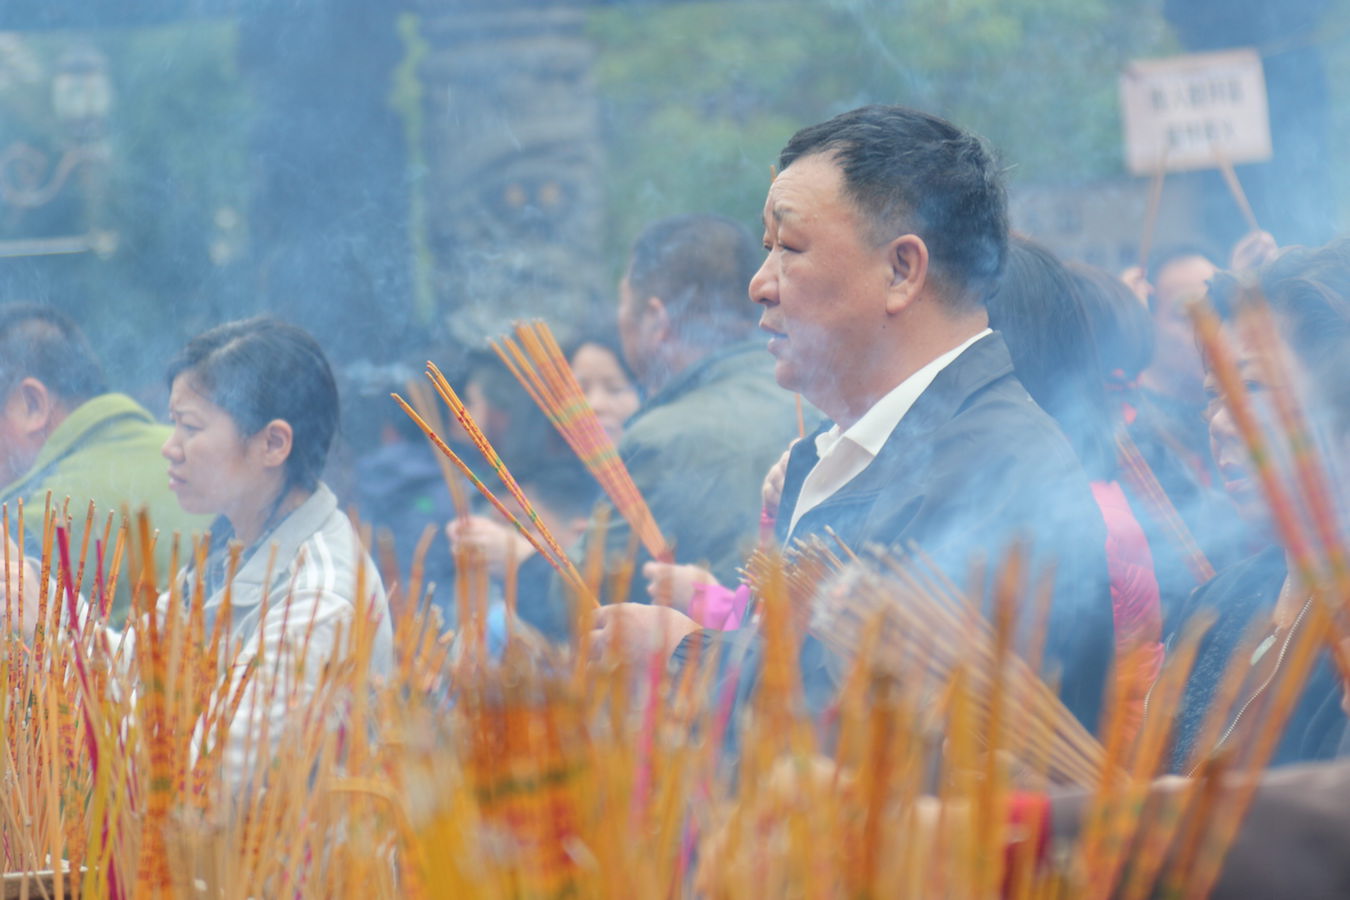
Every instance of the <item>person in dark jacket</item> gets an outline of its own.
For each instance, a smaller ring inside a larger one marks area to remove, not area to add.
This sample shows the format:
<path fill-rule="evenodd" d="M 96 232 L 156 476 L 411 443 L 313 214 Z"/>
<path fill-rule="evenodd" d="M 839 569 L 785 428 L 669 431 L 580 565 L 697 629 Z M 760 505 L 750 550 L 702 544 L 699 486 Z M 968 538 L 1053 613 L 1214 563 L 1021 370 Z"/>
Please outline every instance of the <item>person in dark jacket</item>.
<path fill-rule="evenodd" d="M 1106 551 L 1118 667 L 1128 653 L 1139 654 L 1139 674 L 1125 694 L 1135 724 L 1142 718 L 1143 703 L 1162 664 L 1161 605 L 1151 545 L 1119 480 L 1115 440 L 1120 421 L 1107 396 L 1103 368 L 1083 286 L 1049 249 L 1023 236 L 1012 235 L 1005 273 L 988 305 L 990 323 L 1006 341 L 1017 376 L 1037 403 L 1055 419 L 1083 464 L 1107 531 Z M 1125 302 L 1140 305 L 1131 296 Z"/>
<path fill-rule="evenodd" d="M 1218 271 L 1212 252 L 1202 247 L 1183 244 L 1160 248 L 1150 259 L 1147 286 L 1148 302 L 1155 331 L 1155 351 L 1133 394 L 1133 412 L 1127 432 L 1208 561 L 1217 570 L 1238 560 L 1258 546 L 1261 535 L 1253 534 L 1241 517 L 1234 515 L 1231 499 L 1223 492 L 1219 468 L 1210 451 L 1204 415 L 1205 399 L 1201 361 L 1186 308 L 1188 303 L 1205 296 L 1208 283 Z M 1180 558 L 1168 560 L 1172 547 L 1163 543 L 1160 563 L 1180 576 L 1187 592 L 1202 582 Z"/>
<path fill-rule="evenodd" d="M 1212 889 L 1205 895 L 1212 900 L 1338 900 L 1350 896 L 1350 809 L 1344 801 L 1350 790 L 1350 760 L 1286 766 L 1260 774 L 1252 801 L 1225 856 Z M 1080 837 L 1092 799 L 1091 793 L 1081 789 L 1052 792 L 1049 798 L 1049 814 L 1040 821 L 1045 851 L 1052 853 Z M 1159 801 L 1187 786 L 1187 780 L 1169 776 L 1153 783 L 1148 804 Z M 1251 776 L 1230 774 L 1224 779 L 1225 790 L 1236 791 L 1246 786 Z M 1171 896 L 1156 883 L 1150 897 Z M 1145 843 L 1154 837 L 1145 831 L 1136 841 Z"/>
<path fill-rule="evenodd" d="M 1002 270 L 1007 244 L 1006 196 L 995 164 L 980 139 L 936 117 L 898 107 L 866 107 L 798 132 L 785 148 L 764 209 L 766 259 L 751 282 L 779 385 L 802 394 L 833 421 L 830 427 L 797 444 L 790 455 L 776 527 L 784 542 L 832 530 L 852 546 L 918 544 L 960 583 L 977 557 L 999 560 L 1019 535 L 1032 540 L 1034 565 L 1057 560 L 1047 651 L 1059 667 L 1066 700 L 1085 723 L 1094 727 L 1113 641 L 1102 523 L 1081 465 L 1060 430 L 1017 381 L 1003 340 L 989 330 L 985 303 Z M 651 613 L 615 608 L 600 611 L 597 639 L 603 644 L 621 635 L 622 651 L 636 655 L 699 640 L 691 621 L 667 609 Z M 821 669 L 819 643 L 803 650 L 808 681 Z"/>

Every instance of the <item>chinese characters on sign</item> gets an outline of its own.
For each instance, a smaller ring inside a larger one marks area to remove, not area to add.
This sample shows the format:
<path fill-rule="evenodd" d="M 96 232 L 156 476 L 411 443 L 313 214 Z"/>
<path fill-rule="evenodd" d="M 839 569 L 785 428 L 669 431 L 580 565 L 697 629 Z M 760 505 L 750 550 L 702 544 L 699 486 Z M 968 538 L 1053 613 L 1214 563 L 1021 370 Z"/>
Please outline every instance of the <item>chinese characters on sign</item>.
<path fill-rule="evenodd" d="M 1150 174 L 1162 168 L 1170 172 L 1215 167 L 1221 158 L 1233 164 L 1266 161 L 1272 154 L 1265 83 L 1260 57 L 1254 49 L 1245 49 L 1132 62 L 1119 79 L 1124 124 L 1126 165 L 1132 174 Z"/>

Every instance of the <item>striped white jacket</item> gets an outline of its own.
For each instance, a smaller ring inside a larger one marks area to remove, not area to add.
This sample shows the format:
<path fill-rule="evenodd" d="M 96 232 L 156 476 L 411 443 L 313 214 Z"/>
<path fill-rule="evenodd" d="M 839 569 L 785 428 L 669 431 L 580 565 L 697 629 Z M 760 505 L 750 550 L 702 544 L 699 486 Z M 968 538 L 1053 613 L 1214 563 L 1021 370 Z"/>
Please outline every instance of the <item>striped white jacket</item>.
<path fill-rule="evenodd" d="M 237 783 L 248 776 L 265 750 L 258 745 L 265 720 L 272 747 L 290 719 L 301 716 L 310 708 L 326 664 L 349 652 L 357 607 L 358 568 L 364 567 L 365 610 L 375 630 L 371 658 L 371 673 L 387 673 L 393 668 L 393 640 L 387 600 L 380 576 L 348 517 L 337 506 L 336 497 L 326 485 L 320 484 L 314 494 L 288 515 L 240 566 L 231 583 L 231 642 L 222 657 L 231 664 L 230 695 L 254 658 L 262 656 L 230 728 L 223 761 L 228 782 Z M 217 585 L 204 602 L 208 635 L 226 596 L 225 584 Z M 179 574 L 184 596 L 189 596 L 197 576 L 189 568 Z M 222 546 L 208 560 L 208 571 L 221 571 L 226 550 Z M 298 665 L 308 635 L 303 669 Z M 129 645 L 135 641 L 134 631 L 127 635 Z M 160 598 L 161 608 L 168 600 L 167 593 Z"/>

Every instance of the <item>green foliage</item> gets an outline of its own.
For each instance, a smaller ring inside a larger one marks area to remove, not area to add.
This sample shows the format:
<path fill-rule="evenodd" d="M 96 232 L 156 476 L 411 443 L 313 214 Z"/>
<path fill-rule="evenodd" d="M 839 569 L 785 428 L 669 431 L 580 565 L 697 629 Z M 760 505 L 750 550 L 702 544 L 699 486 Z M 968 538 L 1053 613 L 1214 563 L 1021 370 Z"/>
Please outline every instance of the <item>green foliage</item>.
<path fill-rule="evenodd" d="M 788 136 L 799 127 L 867 102 L 900 103 L 939 113 L 983 133 L 999 148 L 1015 179 L 1064 181 L 1117 174 L 1121 168 L 1116 78 L 1127 59 L 1171 52 L 1156 1 L 1148 0 L 1028 0 L 1014 4 L 995 0 L 799 0 L 740 2 L 709 2 L 627 6 L 594 14 L 591 32 L 599 47 L 598 83 L 606 108 L 613 257 L 622 258 L 626 242 L 649 218 L 705 208 L 756 223 L 771 162 Z"/>

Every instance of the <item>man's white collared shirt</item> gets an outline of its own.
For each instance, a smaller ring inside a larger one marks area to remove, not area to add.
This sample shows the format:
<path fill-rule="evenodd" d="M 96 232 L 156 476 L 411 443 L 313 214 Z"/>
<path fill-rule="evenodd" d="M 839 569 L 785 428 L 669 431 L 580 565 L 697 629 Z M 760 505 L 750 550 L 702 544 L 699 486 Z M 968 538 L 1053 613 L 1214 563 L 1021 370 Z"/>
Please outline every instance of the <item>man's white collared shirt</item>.
<path fill-rule="evenodd" d="M 978 340 L 993 332 L 986 328 L 961 344 L 934 359 L 908 377 L 879 400 L 847 430 L 842 432 L 837 424 L 814 439 L 818 461 L 806 477 L 795 506 L 788 534 L 792 534 L 802 516 L 838 491 L 870 465 L 905 415 L 940 372 Z"/>

